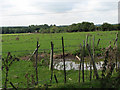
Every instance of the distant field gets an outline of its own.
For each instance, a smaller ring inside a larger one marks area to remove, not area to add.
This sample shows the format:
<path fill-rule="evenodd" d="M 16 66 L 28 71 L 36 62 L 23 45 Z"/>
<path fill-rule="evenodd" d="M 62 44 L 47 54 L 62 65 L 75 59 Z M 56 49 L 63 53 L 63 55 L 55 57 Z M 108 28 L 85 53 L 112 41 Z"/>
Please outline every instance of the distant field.
<path fill-rule="evenodd" d="M 19 56 L 24 56 L 32 53 L 36 47 L 36 41 L 38 40 L 40 44 L 39 52 L 50 52 L 50 42 L 53 41 L 54 46 L 55 50 L 54 48 L 55 53 L 60 53 L 62 49 L 61 46 L 62 46 L 61 39 L 62 35 L 64 38 L 65 48 L 65 52 L 73 52 L 74 50 L 79 48 L 80 43 L 83 44 L 83 40 L 87 39 L 86 38 L 86 35 L 89 34 L 92 41 L 93 37 L 94 34 L 95 36 L 95 43 L 96 45 L 99 38 L 101 39 L 100 42 L 99 47 L 106 47 L 108 46 L 110 41 L 112 42 L 111 45 L 113 45 L 114 41 L 115 40 L 117 31 L 104 31 L 106 32 L 101 31 L 97 31 L 95 32 L 84 32 L 68 33 L 62 33 L 46 34 L 35 33 L 33 34 L 3 34 L 2 37 L 2 54 L 4 58 L 7 54 L 7 52 L 11 52 L 13 56 L 14 55 Z"/>

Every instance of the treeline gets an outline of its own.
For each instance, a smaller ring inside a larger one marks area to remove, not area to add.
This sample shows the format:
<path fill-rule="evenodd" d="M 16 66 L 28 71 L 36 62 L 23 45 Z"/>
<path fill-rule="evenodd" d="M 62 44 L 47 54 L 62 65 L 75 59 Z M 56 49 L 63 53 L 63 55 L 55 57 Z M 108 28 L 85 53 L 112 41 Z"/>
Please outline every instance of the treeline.
<path fill-rule="evenodd" d="M 120 24 L 113 24 L 115 25 L 107 23 L 103 23 L 102 25 L 94 25 L 94 23 L 88 22 L 83 22 L 81 23 L 73 24 L 68 26 L 64 26 L 48 25 L 47 24 L 41 25 L 31 25 L 27 27 L 2 27 L 2 34 L 19 33 L 35 33 L 33 32 L 40 33 L 54 33 L 69 32 L 81 32 L 96 31 L 109 31 L 116 30 L 120 30 Z"/>

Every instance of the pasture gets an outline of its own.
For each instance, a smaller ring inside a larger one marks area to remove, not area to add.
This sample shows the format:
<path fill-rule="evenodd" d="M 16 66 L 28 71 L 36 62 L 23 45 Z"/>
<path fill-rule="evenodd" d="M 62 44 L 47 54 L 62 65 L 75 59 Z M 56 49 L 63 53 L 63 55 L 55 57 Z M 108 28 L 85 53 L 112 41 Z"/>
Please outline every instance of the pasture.
<path fill-rule="evenodd" d="M 115 40 L 117 31 L 104 31 L 106 32 L 100 31 L 96 31 L 98 32 L 84 32 L 68 33 L 62 33 L 46 34 L 38 34 L 40 33 L 33 34 L 35 33 L 31 34 L 3 34 L 2 37 L 2 56 L 5 57 L 7 52 L 11 52 L 13 56 L 14 55 L 15 55 L 19 57 L 24 56 L 30 54 L 35 50 L 37 41 L 38 40 L 40 45 L 39 52 L 47 52 L 49 53 L 50 46 L 50 42 L 52 41 L 54 45 L 54 49 L 55 53 L 60 53 L 62 49 L 61 46 L 62 48 L 62 43 L 61 38 L 63 35 L 65 46 L 65 52 L 70 52 L 70 53 L 79 48 L 80 43 L 83 44 L 83 40 L 87 39 L 86 38 L 86 35 L 89 35 L 89 38 L 91 38 L 91 42 L 92 41 L 94 34 L 95 36 L 95 44 L 97 45 L 98 38 L 99 39 L 101 39 L 99 45 L 100 48 L 104 47 L 104 48 L 108 46 L 109 44 L 110 46 L 110 40 L 111 42 L 112 47 Z M 92 42 L 90 43 L 92 44 Z"/>
<path fill-rule="evenodd" d="M 100 42 L 98 46 L 100 48 L 105 48 L 109 46 L 110 45 L 113 47 L 114 42 L 116 38 L 117 31 L 104 31 L 106 32 L 101 31 L 97 31 L 95 32 L 83 32 L 67 33 L 63 33 L 43 34 L 37 33 L 17 34 L 4 34 L 3 33 L 1 43 L 2 41 L 2 58 L 6 58 L 8 52 L 11 52 L 11 55 L 15 56 L 19 58 L 29 55 L 31 55 L 36 48 L 37 41 L 37 39 L 40 45 L 38 52 L 39 54 L 44 53 L 50 54 L 51 46 L 50 42 L 52 41 L 54 45 L 54 54 L 61 54 L 62 52 L 62 42 L 61 37 L 65 38 L 64 39 L 65 49 L 65 53 L 72 53 L 76 50 L 80 48 L 80 44 L 84 45 L 83 44 L 83 40 L 86 40 L 86 35 L 89 35 L 88 40 L 91 38 L 91 47 L 92 45 L 93 36 L 95 36 L 95 46 L 96 46 L 99 39 L 100 39 Z M 50 83 L 51 72 L 49 69 L 49 57 L 46 57 L 38 61 L 38 76 L 39 80 L 38 81 L 38 85 L 35 85 L 36 78 L 34 62 L 33 61 L 23 60 L 16 61 L 10 66 L 8 74 L 8 78 L 7 87 L 12 88 L 11 84 L 8 82 L 12 82 L 15 87 L 22 88 L 26 88 L 30 87 L 39 88 L 43 87 L 47 88 L 48 87 L 55 88 L 62 87 L 69 88 L 73 86 L 82 88 L 101 87 L 101 83 L 98 79 L 98 81 L 95 80 L 95 77 L 93 77 L 91 83 L 89 80 L 89 70 L 85 70 L 84 74 L 85 79 L 85 83 L 76 84 L 78 83 L 78 70 L 74 70 L 74 69 L 66 71 L 67 75 L 67 83 L 68 84 L 64 85 L 64 77 L 63 70 L 55 70 L 53 71 L 54 75 L 56 75 L 58 80 L 58 84 L 56 84 L 54 77 L 52 83 Z M 5 68 L 3 68 L 2 75 L 2 83 L 4 88 L 5 79 L 6 77 L 5 78 L 6 71 L 5 73 Z M 101 79 L 101 74 L 102 74 L 101 70 L 98 70 L 98 73 Z M 114 69 L 113 73 L 115 74 L 112 76 L 116 76 L 117 75 Z M 82 83 L 82 72 L 80 77 Z M 110 85 L 106 86 L 107 87 L 112 86 Z M 52 85 L 50 86 L 45 86 L 47 85 Z M 90 60 L 89 58 L 88 63 Z"/>

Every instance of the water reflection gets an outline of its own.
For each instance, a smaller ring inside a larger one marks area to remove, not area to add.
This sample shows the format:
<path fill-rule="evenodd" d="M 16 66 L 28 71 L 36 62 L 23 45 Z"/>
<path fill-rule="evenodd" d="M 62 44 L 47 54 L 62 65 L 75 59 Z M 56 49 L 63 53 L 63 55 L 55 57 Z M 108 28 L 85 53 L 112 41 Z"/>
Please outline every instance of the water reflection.
<path fill-rule="evenodd" d="M 72 61 L 67 61 L 65 62 L 66 68 L 66 70 L 71 70 L 71 69 L 75 70 L 79 70 L 79 68 L 80 64 L 78 63 L 76 63 Z M 61 70 L 65 69 L 63 67 L 63 62 L 61 61 L 59 62 L 54 62 L 54 69 Z M 103 69 L 102 68 L 103 61 L 99 61 L 101 62 L 97 62 L 96 65 L 97 69 L 99 70 Z M 90 70 L 90 63 L 84 63 L 84 70 Z M 82 71 L 82 66 L 81 69 Z M 93 67 L 92 68 L 93 70 Z"/>
<path fill-rule="evenodd" d="M 71 69 L 75 70 L 79 70 L 79 67 L 80 65 L 78 61 L 77 63 L 72 60 L 77 60 L 73 58 L 66 58 L 66 63 L 65 61 L 66 69 L 67 70 L 71 70 Z M 54 69 L 61 70 L 65 69 L 63 67 L 63 59 L 54 59 L 53 63 L 54 61 Z M 103 66 L 104 61 L 100 61 L 95 63 L 97 68 L 97 70 L 101 70 L 102 68 L 102 64 Z M 84 65 L 84 70 L 90 70 L 90 62 L 85 62 Z M 120 68 L 120 63 L 119 60 L 117 63 L 117 67 Z M 82 64 L 81 66 L 81 71 L 82 69 Z M 93 65 L 91 65 L 92 67 L 93 70 Z M 115 67 L 116 69 L 116 64 Z M 114 63 L 116 63 L 115 61 Z M 102 56 L 102 58 L 103 58 L 103 57 Z"/>

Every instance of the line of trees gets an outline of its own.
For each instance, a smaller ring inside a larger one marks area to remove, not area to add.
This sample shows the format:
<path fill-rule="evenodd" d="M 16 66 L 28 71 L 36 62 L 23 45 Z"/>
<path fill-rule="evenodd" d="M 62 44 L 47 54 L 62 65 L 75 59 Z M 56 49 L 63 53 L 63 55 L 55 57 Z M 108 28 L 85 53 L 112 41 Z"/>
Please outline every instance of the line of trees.
<path fill-rule="evenodd" d="M 31 25 L 27 27 L 2 27 L 2 34 L 18 33 L 35 33 L 33 32 L 42 33 L 54 33 L 69 32 L 81 32 L 96 31 L 109 31 L 116 30 L 120 30 L 120 24 L 113 24 L 115 25 L 107 23 L 103 23 L 102 25 L 94 25 L 94 23 L 90 22 L 81 22 L 83 23 L 79 23 L 66 26 L 62 26 L 50 25 L 45 24 L 43 25 Z"/>

